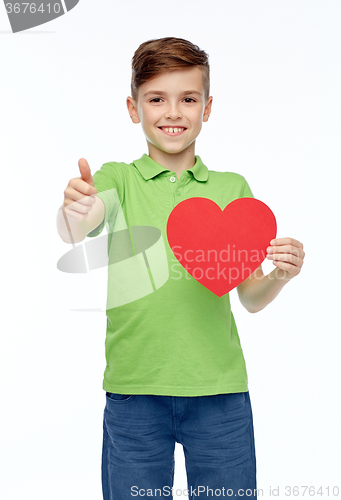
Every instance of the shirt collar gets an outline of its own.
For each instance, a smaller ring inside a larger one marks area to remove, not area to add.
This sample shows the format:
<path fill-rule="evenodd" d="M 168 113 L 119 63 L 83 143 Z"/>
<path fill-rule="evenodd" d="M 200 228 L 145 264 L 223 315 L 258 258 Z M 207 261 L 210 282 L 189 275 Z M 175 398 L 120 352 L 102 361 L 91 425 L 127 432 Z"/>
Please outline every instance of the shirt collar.
<path fill-rule="evenodd" d="M 134 161 L 133 163 L 139 171 L 146 181 L 154 177 L 164 171 L 171 171 L 159 164 L 146 154 L 142 154 L 144 155 L 139 159 Z M 196 180 L 201 181 L 206 181 L 208 178 L 208 170 L 198 155 L 195 155 L 195 162 L 194 166 L 187 170 L 192 173 Z"/>

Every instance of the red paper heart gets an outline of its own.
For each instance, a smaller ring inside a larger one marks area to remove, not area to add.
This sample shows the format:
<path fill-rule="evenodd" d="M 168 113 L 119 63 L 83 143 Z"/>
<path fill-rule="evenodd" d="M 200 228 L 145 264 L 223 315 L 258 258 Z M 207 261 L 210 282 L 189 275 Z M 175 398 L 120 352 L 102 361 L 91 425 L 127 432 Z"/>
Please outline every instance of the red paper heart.
<path fill-rule="evenodd" d="M 247 278 L 265 259 L 270 241 L 276 237 L 277 226 L 275 216 L 268 206 L 259 200 L 252 198 L 239 198 L 227 205 L 223 211 L 215 202 L 209 199 L 200 197 L 192 197 L 177 204 L 170 214 L 167 223 L 167 236 L 169 244 L 175 256 L 181 264 L 193 278 L 215 294 L 220 297 L 227 293 Z"/>

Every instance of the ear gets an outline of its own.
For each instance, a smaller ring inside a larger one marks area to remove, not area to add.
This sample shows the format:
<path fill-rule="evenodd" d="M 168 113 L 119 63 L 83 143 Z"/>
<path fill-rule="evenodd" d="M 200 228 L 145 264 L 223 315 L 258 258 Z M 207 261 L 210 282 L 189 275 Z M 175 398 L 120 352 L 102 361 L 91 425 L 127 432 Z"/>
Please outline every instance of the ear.
<path fill-rule="evenodd" d="M 136 109 L 137 107 L 135 99 L 131 98 L 133 97 L 128 96 L 126 102 L 129 114 L 134 123 L 138 123 L 140 122 Z"/>
<path fill-rule="evenodd" d="M 214 97 L 210 96 L 207 101 L 207 103 L 204 112 L 203 118 L 203 122 L 207 122 L 210 114 L 211 112 L 211 110 L 213 98 Z"/>

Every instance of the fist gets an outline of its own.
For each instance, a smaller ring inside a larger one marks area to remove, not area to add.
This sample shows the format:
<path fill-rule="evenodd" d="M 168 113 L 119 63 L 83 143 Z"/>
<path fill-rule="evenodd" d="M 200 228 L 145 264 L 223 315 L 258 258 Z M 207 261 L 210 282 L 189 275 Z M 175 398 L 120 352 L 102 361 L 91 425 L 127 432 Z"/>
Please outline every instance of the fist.
<path fill-rule="evenodd" d="M 71 218 L 80 221 L 86 219 L 96 200 L 95 197 L 97 190 L 94 185 L 94 182 L 88 162 L 83 158 L 81 158 L 78 163 L 81 176 L 70 180 L 67 187 L 64 191 L 64 205 L 63 209 L 66 215 Z"/>

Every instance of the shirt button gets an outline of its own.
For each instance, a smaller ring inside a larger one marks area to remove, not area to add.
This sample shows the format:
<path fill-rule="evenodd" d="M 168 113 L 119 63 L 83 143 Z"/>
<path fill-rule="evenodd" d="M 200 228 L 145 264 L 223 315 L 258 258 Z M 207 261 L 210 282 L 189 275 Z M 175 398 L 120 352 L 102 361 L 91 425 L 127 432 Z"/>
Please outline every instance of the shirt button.
<path fill-rule="evenodd" d="M 181 194 L 180 191 L 176 191 L 176 195 L 180 196 L 179 195 Z"/>
<path fill-rule="evenodd" d="M 173 182 L 175 182 L 176 179 L 173 175 L 171 178 L 170 176 L 170 181 Z"/>

